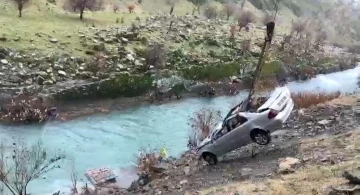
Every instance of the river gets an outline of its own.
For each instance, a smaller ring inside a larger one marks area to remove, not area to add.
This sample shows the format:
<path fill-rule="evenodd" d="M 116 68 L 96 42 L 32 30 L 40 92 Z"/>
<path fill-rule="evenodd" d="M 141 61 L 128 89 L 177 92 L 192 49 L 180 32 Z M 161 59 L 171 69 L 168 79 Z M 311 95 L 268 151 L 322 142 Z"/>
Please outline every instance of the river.
<path fill-rule="evenodd" d="M 51 194 L 59 190 L 64 191 L 69 191 L 71 183 L 70 180 L 71 167 L 75 163 L 75 169 L 79 176 L 85 180 L 84 174 L 87 169 L 106 166 L 116 170 L 118 175 L 127 175 L 129 178 L 121 177 L 123 184 L 127 186 L 132 178 L 132 174 L 124 174 L 125 167 L 130 167 L 132 162 L 136 160 L 135 156 L 141 147 L 145 147 L 149 146 L 156 147 L 166 146 L 172 156 L 177 156 L 186 150 L 187 138 L 190 127 L 187 123 L 189 118 L 195 111 L 201 107 L 213 107 L 222 111 L 226 112 L 234 102 L 239 101 L 245 97 L 246 91 L 236 96 L 230 97 L 218 97 L 210 99 L 198 98 L 191 98 L 160 105 L 152 105 L 104 114 L 93 115 L 66 122 L 53 122 L 49 123 L 44 126 L 24 126 L 18 127 L 0 126 L 0 136 L 2 141 L 6 140 L 8 142 L 23 138 L 28 142 L 35 142 L 42 139 L 46 147 L 54 152 L 59 149 L 67 154 L 67 159 L 62 163 L 62 167 L 46 174 L 44 177 L 32 182 L 29 188 L 30 193 L 38 195 Z M 319 91 L 330 92 L 340 90 L 345 93 L 359 92 L 357 84 L 357 77 L 360 72 L 360 67 L 326 75 L 318 75 L 317 77 L 305 82 L 293 82 L 288 84 L 289 89 L 294 92 L 305 91 Z"/>

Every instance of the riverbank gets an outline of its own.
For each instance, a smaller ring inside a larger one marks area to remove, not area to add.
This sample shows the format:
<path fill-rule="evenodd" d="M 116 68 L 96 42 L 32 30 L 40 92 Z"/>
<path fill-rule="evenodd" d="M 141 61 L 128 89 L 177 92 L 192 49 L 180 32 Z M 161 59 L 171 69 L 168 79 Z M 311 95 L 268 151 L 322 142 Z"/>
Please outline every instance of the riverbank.
<path fill-rule="evenodd" d="M 161 194 L 221 194 L 247 192 L 258 194 L 278 194 L 279 190 L 285 194 L 299 193 L 304 194 L 315 191 L 322 194 L 332 185 L 346 184 L 341 175 L 344 170 L 352 172 L 354 167 L 358 166 L 356 146 L 360 135 L 358 131 L 352 131 L 359 127 L 359 96 L 343 97 L 315 107 L 294 112 L 284 128 L 274 133 L 273 143 L 269 146 L 260 147 L 256 145 L 251 145 L 244 147 L 225 156 L 223 160 L 216 166 L 205 166 L 194 161 L 189 156 L 185 156 L 173 162 L 155 179 L 145 186 L 138 188 L 134 194 L 140 193 L 145 194 L 155 194 L 161 192 Z M 302 183 L 315 182 L 308 188 L 302 188 Z M 291 185 L 297 180 L 308 176 L 307 180 Z M 261 189 L 262 185 L 268 186 Z M 285 176 L 286 172 L 291 174 Z"/>

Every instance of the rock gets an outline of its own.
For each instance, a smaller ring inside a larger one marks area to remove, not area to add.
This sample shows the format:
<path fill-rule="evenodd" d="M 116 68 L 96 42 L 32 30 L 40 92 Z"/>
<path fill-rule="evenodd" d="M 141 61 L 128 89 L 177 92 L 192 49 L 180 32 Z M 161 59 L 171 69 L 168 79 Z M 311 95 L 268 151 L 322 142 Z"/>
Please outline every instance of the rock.
<path fill-rule="evenodd" d="M 127 59 L 130 61 L 134 61 L 135 59 L 132 54 L 127 54 L 126 56 L 126 60 Z"/>
<path fill-rule="evenodd" d="M 0 59 L 5 59 L 6 57 L 6 55 L 5 54 L 0 52 Z"/>
<path fill-rule="evenodd" d="M 0 41 L 4 42 L 7 41 L 7 38 L 3 36 L 1 38 L 0 36 Z"/>
<path fill-rule="evenodd" d="M 167 163 L 158 163 L 158 164 L 151 166 L 151 170 L 155 172 L 156 173 L 160 173 L 165 171 L 169 169 L 170 165 Z"/>
<path fill-rule="evenodd" d="M 190 173 L 190 168 L 191 167 L 187 166 L 186 167 L 185 166 L 183 170 L 185 175 L 189 175 Z"/>
<path fill-rule="evenodd" d="M 317 123 L 321 125 L 326 125 L 330 123 L 330 121 L 325 119 L 317 122 Z"/>
<path fill-rule="evenodd" d="M 59 41 L 55 38 L 51 38 L 49 41 L 52 43 L 57 43 Z"/>
<path fill-rule="evenodd" d="M 62 76 L 66 76 L 67 75 L 65 71 L 61 70 L 58 70 L 58 74 Z"/>
<path fill-rule="evenodd" d="M 39 75 L 36 79 L 37 84 L 39 85 L 43 85 L 45 81 L 45 79 L 41 76 Z"/>
<path fill-rule="evenodd" d="M 5 59 L 1 59 L 0 62 L 2 64 L 7 65 L 8 63 L 9 62 Z"/>
<path fill-rule="evenodd" d="M 300 164 L 300 160 L 296 158 L 291 157 L 287 157 L 284 159 L 279 159 L 279 167 L 278 171 L 281 173 L 289 173 L 294 172 L 294 167 L 299 164 Z"/>

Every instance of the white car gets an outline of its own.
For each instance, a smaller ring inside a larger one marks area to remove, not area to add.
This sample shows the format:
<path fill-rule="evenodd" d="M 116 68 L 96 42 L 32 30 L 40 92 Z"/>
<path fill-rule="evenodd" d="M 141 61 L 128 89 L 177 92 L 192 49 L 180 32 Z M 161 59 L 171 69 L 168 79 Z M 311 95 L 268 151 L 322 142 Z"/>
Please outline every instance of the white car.
<path fill-rule="evenodd" d="M 254 112 L 241 112 L 248 102 L 242 102 L 233 108 L 224 119 L 207 138 L 202 141 L 197 148 L 197 154 L 199 158 L 203 158 L 206 162 L 212 165 L 218 163 L 218 157 L 222 156 L 229 152 L 254 142 L 261 145 L 266 145 L 271 142 L 271 138 L 270 134 L 282 127 L 283 123 L 288 119 L 294 107 L 294 103 L 291 97 L 291 93 L 287 87 L 279 87 L 274 91 L 266 102 Z"/>

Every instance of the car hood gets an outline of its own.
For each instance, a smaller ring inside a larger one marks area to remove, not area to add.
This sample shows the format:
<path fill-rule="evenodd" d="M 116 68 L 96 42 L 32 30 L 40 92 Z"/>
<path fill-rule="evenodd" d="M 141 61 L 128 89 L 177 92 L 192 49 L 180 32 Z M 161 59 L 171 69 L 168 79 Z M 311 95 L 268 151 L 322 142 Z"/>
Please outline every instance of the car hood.
<path fill-rule="evenodd" d="M 202 140 L 198 146 L 198 150 L 199 149 L 211 142 L 211 140 L 210 136 L 208 137 L 206 137 L 203 141 Z"/>

